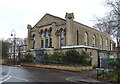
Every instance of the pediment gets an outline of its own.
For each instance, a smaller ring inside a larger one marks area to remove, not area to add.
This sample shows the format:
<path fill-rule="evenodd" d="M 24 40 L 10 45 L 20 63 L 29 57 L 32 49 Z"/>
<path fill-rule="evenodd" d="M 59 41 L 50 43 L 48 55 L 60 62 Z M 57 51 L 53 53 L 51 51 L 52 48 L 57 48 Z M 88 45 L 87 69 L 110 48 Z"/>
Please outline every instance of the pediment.
<path fill-rule="evenodd" d="M 56 22 L 57 25 L 61 25 L 66 23 L 65 19 L 59 18 L 59 17 L 48 14 L 45 14 L 41 19 L 34 27 L 37 27 L 47 25 L 53 23 L 51 22 Z"/>

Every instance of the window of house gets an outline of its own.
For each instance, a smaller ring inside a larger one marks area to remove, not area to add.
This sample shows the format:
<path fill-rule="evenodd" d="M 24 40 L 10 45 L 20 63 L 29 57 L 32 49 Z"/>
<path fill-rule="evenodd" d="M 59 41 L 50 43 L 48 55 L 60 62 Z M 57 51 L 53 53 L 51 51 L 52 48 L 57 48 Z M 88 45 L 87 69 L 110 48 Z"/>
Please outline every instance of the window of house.
<path fill-rule="evenodd" d="M 45 47 L 44 46 L 44 32 L 42 32 L 41 35 L 41 48 Z"/>
<path fill-rule="evenodd" d="M 96 45 L 96 37 L 97 36 L 93 35 L 93 47 L 97 46 Z"/>
<path fill-rule="evenodd" d="M 50 38 L 50 48 L 52 48 L 52 38 Z"/>
<path fill-rule="evenodd" d="M 113 50 L 113 45 L 112 40 L 110 44 L 110 49 Z"/>
<path fill-rule="evenodd" d="M 48 39 L 48 32 L 47 30 L 45 35 Z"/>
<path fill-rule="evenodd" d="M 108 49 L 108 39 L 106 39 L 106 49 Z"/>
<path fill-rule="evenodd" d="M 48 48 L 48 31 L 46 29 L 45 36 L 45 48 Z"/>
<path fill-rule="evenodd" d="M 64 45 L 66 45 L 66 27 L 64 30 Z"/>
<path fill-rule="evenodd" d="M 60 39 L 60 45 L 63 46 L 64 46 L 64 31 L 62 29 Z"/>
<path fill-rule="evenodd" d="M 103 48 L 103 40 L 101 36 L 100 38 L 100 47 L 101 51 Z"/>
<path fill-rule="evenodd" d="M 88 41 L 88 34 L 89 33 L 85 32 L 85 45 L 87 46 L 89 44 Z"/>
<path fill-rule="evenodd" d="M 43 48 L 44 42 L 44 40 L 41 40 L 41 48 Z"/>
<path fill-rule="evenodd" d="M 77 45 L 79 45 L 79 33 L 77 29 Z"/>
<path fill-rule="evenodd" d="M 41 37 L 43 40 L 44 36 L 44 32 L 43 31 Z"/>
<path fill-rule="evenodd" d="M 45 39 L 45 47 L 48 48 L 48 39 Z"/>
<path fill-rule="evenodd" d="M 35 47 L 35 35 L 33 35 L 33 50 Z"/>
<path fill-rule="evenodd" d="M 50 28 L 50 33 L 49 31 L 50 35 L 50 39 L 48 40 L 50 40 L 49 45 L 50 49 L 52 46 L 52 28 Z"/>

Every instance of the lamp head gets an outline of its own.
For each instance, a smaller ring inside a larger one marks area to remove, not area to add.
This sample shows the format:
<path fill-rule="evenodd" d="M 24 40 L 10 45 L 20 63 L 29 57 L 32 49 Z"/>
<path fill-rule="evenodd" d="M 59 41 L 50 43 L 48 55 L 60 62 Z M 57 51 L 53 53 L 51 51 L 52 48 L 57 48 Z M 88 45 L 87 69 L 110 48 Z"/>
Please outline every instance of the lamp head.
<path fill-rule="evenodd" d="M 10 35 L 13 36 L 13 34 Z"/>

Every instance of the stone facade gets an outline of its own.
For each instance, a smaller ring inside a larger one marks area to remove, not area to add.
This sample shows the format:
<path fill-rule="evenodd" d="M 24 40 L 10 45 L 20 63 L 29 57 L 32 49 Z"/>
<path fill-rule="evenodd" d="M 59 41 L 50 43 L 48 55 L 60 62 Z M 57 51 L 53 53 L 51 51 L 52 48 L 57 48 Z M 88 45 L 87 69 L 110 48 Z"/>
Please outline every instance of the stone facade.
<path fill-rule="evenodd" d="M 54 52 L 55 50 L 59 51 L 63 50 L 62 51 L 70 49 L 74 49 L 69 47 L 72 46 L 77 46 L 75 47 L 77 48 L 73 47 L 79 51 L 81 51 L 81 49 L 86 50 L 88 52 L 92 53 L 93 57 L 93 65 L 97 65 L 97 58 L 98 60 L 97 54 L 97 50 L 113 50 L 114 48 L 115 43 L 111 39 L 109 35 L 105 33 L 99 31 L 93 28 L 87 26 L 83 24 L 79 23 L 75 21 L 74 20 L 74 14 L 72 13 L 66 13 L 65 18 L 65 19 L 60 18 L 49 14 L 45 14 L 41 20 L 33 27 L 30 25 L 27 26 L 28 31 L 27 46 L 28 47 L 27 50 L 34 50 L 47 49 L 51 49 L 53 50 L 48 50 L 45 52 L 51 53 L 52 51 Z"/>

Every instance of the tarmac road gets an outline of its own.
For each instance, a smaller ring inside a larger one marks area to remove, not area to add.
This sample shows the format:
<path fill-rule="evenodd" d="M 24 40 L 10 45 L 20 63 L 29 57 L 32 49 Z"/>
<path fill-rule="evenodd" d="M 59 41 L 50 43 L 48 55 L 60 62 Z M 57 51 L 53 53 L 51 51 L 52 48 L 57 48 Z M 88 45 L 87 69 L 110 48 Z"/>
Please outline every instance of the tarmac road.
<path fill-rule="evenodd" d="M 20 67 L 7 66 L 0 66 L 1 67 L 2 67 L 2 75 L 0 83 L 9 82 L 76 82 L 68 79 L 71 77 L 78 76 L 82 73 L 78 72 L 73 72 L 65 71 L 50 69 L 37 68 L 33 67 L 26 67 L 18 66 Z"/>

